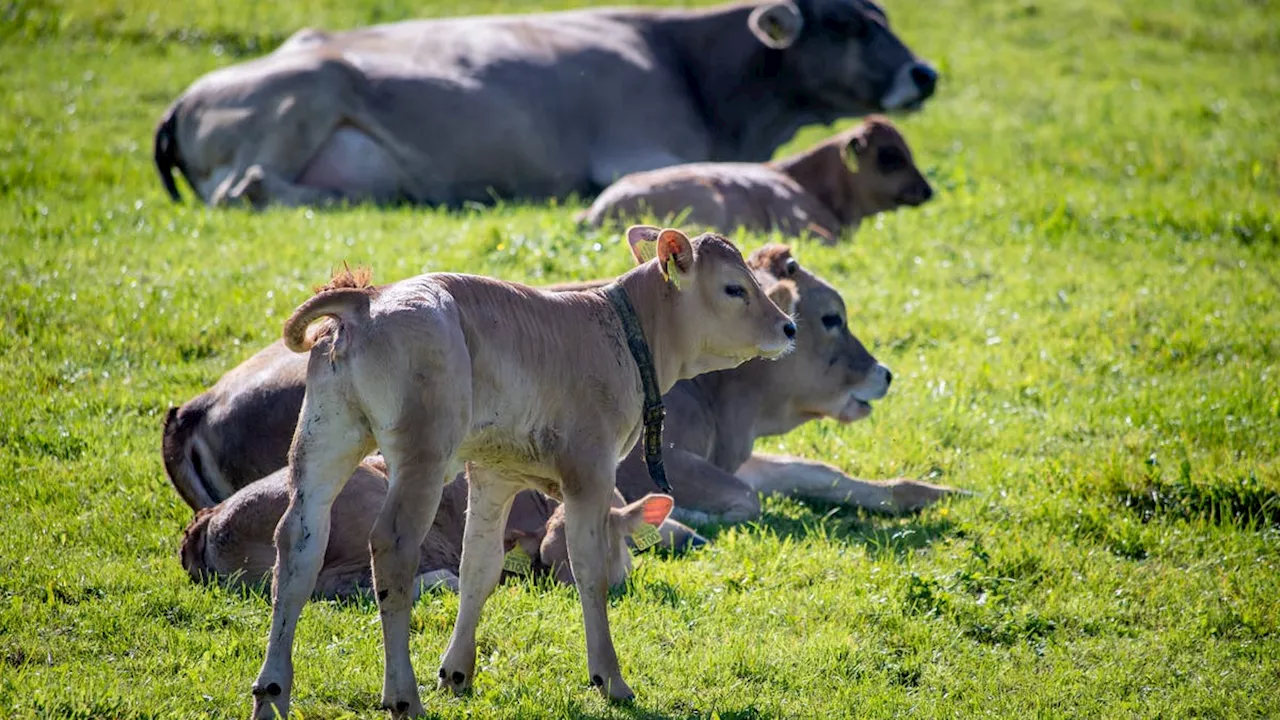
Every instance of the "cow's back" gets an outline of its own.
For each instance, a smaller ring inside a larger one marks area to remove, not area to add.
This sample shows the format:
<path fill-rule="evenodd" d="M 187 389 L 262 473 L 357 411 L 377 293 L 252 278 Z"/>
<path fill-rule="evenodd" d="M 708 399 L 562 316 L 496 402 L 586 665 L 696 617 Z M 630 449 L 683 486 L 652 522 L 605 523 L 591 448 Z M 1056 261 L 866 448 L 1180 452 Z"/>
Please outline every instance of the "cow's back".
<path fill-rule="evenodd" d="M 331 33 L 310 29 L 299 32 L 269 56 L 219 70 L 194 84 L 186 101 L 204 113 L 229 104 L 265 112 L 274 105 L 263 94 L 296 94 L 311 101 L 333 92 L 332 107 L 391 148 L 411 200 L 451 205 L 502 197 L 553 197 L 596 192 L 601 158 L 643 156 L 659 145 L 667 155 L 689 159 L 705 158 L 711 146 L 702 133 L 688 131 L 696 124 L 683 83 L 666 69 L 632 14 L 597 11 L 576 11 L 518 16 L 491 16 L 407 21 Z M 228 153 L 220 148 L 205 164 L 223 162 Z"/>

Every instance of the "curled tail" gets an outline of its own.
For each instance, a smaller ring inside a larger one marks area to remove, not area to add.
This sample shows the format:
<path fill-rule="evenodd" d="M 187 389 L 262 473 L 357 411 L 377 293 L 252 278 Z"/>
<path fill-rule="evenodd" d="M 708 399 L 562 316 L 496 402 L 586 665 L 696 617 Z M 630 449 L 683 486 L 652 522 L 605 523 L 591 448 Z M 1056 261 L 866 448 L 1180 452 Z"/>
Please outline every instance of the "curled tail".
<path fill-rule="evenodd" d="M 154 161 L 165 189 L 174 202 L 181 202 L 182 197 L 177 187 L 173 171 L 176 167 L 190 181 L 183 166 L 177 145 L 177 102 L 169 108 L 156 129 L 154 139 Z"/>
<path fill-rule="evenodd" d="M 334 336 L 334 353 L 338 352 L 338 334 L 343 326 L 350 327 L 353 321 L 367 313 L 372 290 L 366 288 L 342 288 L 322 291 L 301 305 L 285 323 L 283 333 L 284 344 L 294 352 L 308 352 L 319 337 L 329 334 Z M 307 333 L 308 325 L 325 315 L 337 319 L 336 327 L 331 327 L 327 332 Z"/>
<path fill-rule="evenodd" d="M 194 510 L 210 507 L 225 499 L 224 495 L 207 476 L 196 446 L 195 432 L 202 422 L 205 414 L 203 408 L 186 406 L 182 408 L 170 408 L 164 422 L 162 452 L 166 473 L 175 489 L 185 502 Z"/>

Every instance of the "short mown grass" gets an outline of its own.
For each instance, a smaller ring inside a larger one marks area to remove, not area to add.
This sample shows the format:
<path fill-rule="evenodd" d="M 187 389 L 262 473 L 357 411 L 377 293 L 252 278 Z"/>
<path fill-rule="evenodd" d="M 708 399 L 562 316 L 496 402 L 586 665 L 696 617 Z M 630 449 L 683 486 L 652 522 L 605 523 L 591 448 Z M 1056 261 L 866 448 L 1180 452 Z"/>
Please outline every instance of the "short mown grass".
<path fill-rule="evenodd" d="M 1066 1 L 888 3 L 896 28 L 945 73 L 938 96 L 923 113 L 900 121 L 940 196 L 925 208 L 879 218 L 837 249 L 798 241 L 796 254 L 845 293 L 854 329 L 899 378 L 871 420 L 851 426 L 818 423 L 762 445 L 830 461 L 861 477 L 924 477 L 975 493 L 901 520 L 776 498 L 757 525 L 707 529 L 715 545 L 686 558 L 645 556 L 630 586 L 612 597 L 611 615 L 625 673 L 640 695 L 634 707 L 608 707 L 588 688 L 578 600 L 570 589 L 520 583 L 501 587 L 486 609 L 475 694 L 460 700 L 425 691 L 428 711 L 444 717 L 1235 717 L 1280 715 L 1280 72 L 1280 10 L 1265 0 Z M 399 0 L 306 3 L 16 0 L 0 11 L 0 441 L 0 713 L 8 717 L 242 717 L 262 655 L 269 611 L 265 598 L 191 584 L 176 561 L 177 540 L 190 513 L 164 480 L 159 453 L 161 416 L 279 335 L 282 319 L 341 261 L 370 265 L 382 281 L 430 270 L 464 270 L 534 283 L 603 276 L 626 269 L 628 255 L 612 234 L 577 231 L 570 217 L 582 204 L 515 205 L 455 213 L 422 209 L 240 212 L 168 203 L 149 163 L 151 130 L 164 106 L 202 72 L 265 51 L 304 24 L 335 28 L 425 14 L 533 10 L 569 2 L 411 3 Z M 377 716 L 381 655 L 376 609 L 369 602 L 309 604 L 298 636 L 296 710 L 307 717 Z M 446 642 L 457 599 L 437 594 L 416 606 L 412 647 L 420 675 L 428 679 Z M 832 132 L 810 127 L 793 148 Z M 738 235 L 748 250 L 769 238 Z"/>

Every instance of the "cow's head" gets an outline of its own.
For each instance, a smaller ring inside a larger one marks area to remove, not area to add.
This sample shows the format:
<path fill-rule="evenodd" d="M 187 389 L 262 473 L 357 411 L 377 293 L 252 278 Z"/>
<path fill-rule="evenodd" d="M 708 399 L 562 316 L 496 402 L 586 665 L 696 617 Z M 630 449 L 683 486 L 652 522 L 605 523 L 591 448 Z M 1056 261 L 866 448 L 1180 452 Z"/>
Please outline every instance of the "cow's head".
<path fill-rule="evenodd" d="M 836 115 L 860 115 L 884 111 L 908 111 L 918 109 L 934 92 L 938 74 L 933 67 L 919 59 L 894 33 L 882 8 L 869 0 L 783 0 L 763 3 L 754 9 L 748 20 L 749 29 L 765 46 L 782 52 L 788 74 L 799 86 L 807 101 L 827 107 Z"/>
<path fill-rule="evenodd" d="M 928 201 L 933 195 L 932 188 L 914 161 L 912 153 L 905 139 L 894 125 L 883 117 L 875 116 L 841 136 L 843 161 L 842 166 L 856 171 L 857 178 L 854 185 L 856 209 L 864 216 L 904 206 L 918 206 Z"/>
<path fill-rule="evenodd" d="M 660 528 L 674 507 L 672 496 L 661 494 L 649 494 L 634 502 L 623 506 L 611 508 L 606 523 L 606 533 L 602 541 L 605 547 L 606 574 L 611 587 L 619 586 L 625 581 L 632 567 L 632 558 L 626 541 L 627 537 L 636 534 L 644 523 Z M 570 565 L 564 508 L 561 504 L 547 521 L 545 535 L 541 541 L 539 552 L 541 564 L 550 571 L 557 581 L 569 585 L 574 584 L 574 576 Z"/>
<path fill-rule="evenodd" d="M 849 330 L 845 305 L 839 293 L 824 280 L 800 266 L 787 246 L 772 243 L 752 253 L 747 261 L 764 284 L 791 281 L 798 290 L 796 348 L 792 353 L 768 365 L 770 399 L 773 404 L 769 434 L 784 432 L 806 421 L 830 417 L 845 423 L 868 417 L 871 411 L 870 402 L 881 398 L 887 393 L 892 377 L 890 370 L 878 362 Z"/>
<path fill-rule="evenodd" d="M 646 264 L 654 254 L 667 282 L 663 292 L 654 302 L 669 304 L 671 321 L 656 329 L 666 337 L 650 340 L 653 344 L 684 348 L 693 355 L 682 360 L 681 371 L 687 376 L 734 367 L 754 357 L 778 357 L 791 350 L 796 327 L 786 311 L 778 307 L 773 296 L 767 295 L 735 246 L 722 236 L 707 232 L 691 240 L 679 230 L 637 224 L 626 231 L 628 242 L 637 263 Z"/>

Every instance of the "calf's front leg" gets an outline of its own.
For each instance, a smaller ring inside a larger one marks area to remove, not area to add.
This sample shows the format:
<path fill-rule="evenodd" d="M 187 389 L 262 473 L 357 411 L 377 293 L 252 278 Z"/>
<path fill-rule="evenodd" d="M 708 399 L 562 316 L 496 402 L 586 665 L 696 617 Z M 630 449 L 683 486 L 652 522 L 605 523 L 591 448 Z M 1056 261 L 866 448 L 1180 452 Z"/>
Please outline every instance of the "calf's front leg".
<path fill-rule="evenodd" d="M 907 479 L 876 481 L 854 479 L 829 464 L 797 457 L 754 453 L 734 474 L 760 493 L 805 498 L 853 506 L 886 513 L 897 514 L 919 510 L 951 494 L 964 494 L 958 489 Z"/>
<path fill-rule="evenodd" d="M 622 678 L 616 653 L 611 637 L 607 614 L 609 539 L 606 527 L 612 495 L 613 468 L 605 466 L 591 477 L 581 477 L 565 483 L 565 519 L 570 563 L 582 606 L 587 644 L 588 668 L 591 682 L 606 697 L 612 700 L 631 700 L 635 695 Z"/>

